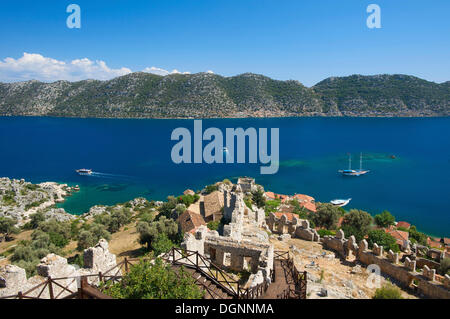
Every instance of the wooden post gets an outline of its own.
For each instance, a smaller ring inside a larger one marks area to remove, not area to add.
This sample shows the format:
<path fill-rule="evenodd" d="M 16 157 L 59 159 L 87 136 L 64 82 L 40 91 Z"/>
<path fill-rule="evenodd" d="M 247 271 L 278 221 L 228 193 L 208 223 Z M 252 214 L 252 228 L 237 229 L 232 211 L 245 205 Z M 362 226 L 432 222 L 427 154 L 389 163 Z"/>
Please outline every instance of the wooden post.
<path fill-rule="evenodd" d="M 125 272 L 128 273 L 128 266 L 127 261 L 128 263 L 127 258 L 127 257 L 124 258 Z"/>
<path fill-rule="evenodd" d="M 99 282 L 102 282 L 103 280 L 102 272 L 100 270 L 99 272 Z"/>
<path fill-rule="evenodd" d="M 23 295 L 21 291 L 19 291 L 18 294 L 18 299 L 23 299 Z"/>
<path fill-rule="evenodd" d="M 51 276 L 48 276 L 47 283 L 48 283 L 49 291 L 50 299 L 54 299 L 54 295 L 52 281 Z"/>

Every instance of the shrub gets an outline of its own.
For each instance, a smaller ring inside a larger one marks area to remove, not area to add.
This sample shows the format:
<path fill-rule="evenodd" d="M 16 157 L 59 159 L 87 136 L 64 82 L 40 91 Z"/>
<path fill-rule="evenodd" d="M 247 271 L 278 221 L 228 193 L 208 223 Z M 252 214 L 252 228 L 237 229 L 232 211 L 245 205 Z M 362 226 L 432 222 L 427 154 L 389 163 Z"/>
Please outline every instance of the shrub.
<path fill-rule="evenodd" d="M 414 225 L 410 227 L 409 232 L 409 236 L 412 243 L 419 243 L 420 245 L 427 246 L 427 235 L 416 230 L 418 229 Z"/>
<path fill-rule="evenodd" d="M 401 292 L 399 288 L 390 283 L 386 283 L 383 287 L 376 289 L 375 294 L 372 299 L 402 299 Z"/>
<path fill-rule="evenodd" d="M 324 229 L 320 229 L 316 232 L 318 233 L 320 237 L 329 236 L 333 236 L 337 233 L 335 231 Z"/>
<path fill-rule="evenodd" d="M 154 253 L 154 256 L 159 256 L 160 254 L 168 252 L 174 245 L 174 243 L 168 238 L 166 234 L 163 233 L 155 238 L 151 243 L 151 247 Z"/>
<path fill-rule="evenodd" d="M 218 185 L 212 184 L 213 185 L 209 185 L 205 187 L 204 192 L 205 194 L 209 194 L 213 192 L 218 190 Z"/>
<path fill-rule="evenodd" d="M 209 223 L 208 221 L 207 227 L 211 230 L 219 231 L 218 230 L 220 225 L 220 221 L 210 221 Z"/>
<path fill-rule="evenodd" d="M 277 199 L 273 200 L 266 200 L 265 205 L 265 212 L 268 213 L 277 211 L 278 206 L 280 206 L 281 202 L 281 200 Z"/>
<path fill-rule="evenodd" d="M 103 292 L 115 298 L 122 299 L 199 299 L 203 297 L 203 291 L 194 283 L 194 279 L 182 268 L 177 274 L 169 265 L 165 265 L 158 257 L 153 265 L 150 261 L 143 261 L 131 267 L 130 272 L 123 277 L 120 283 L 117 283 L 109 287 L 102 287 Z"/>

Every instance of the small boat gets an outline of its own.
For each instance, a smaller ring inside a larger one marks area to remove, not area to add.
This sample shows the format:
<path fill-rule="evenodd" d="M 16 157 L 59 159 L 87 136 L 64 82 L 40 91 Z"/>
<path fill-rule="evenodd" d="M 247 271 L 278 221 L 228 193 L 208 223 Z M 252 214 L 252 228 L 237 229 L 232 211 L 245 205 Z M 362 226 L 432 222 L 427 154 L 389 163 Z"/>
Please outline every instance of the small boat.
<path fill-rule="evenodd" d="M 362 167 L 362 152 L 360 155 L 360 168 L 357 170 L 355 170 L 351 169 L 351 154 L 349 154 L 349 168 L 345 170 L 339 170 L 339 174 L 340 173 L 345 176 L 358 176 L 366 174 L 371 171 L 367 170 L 363 170 Z"/>
<path fill-rule="evenodd" d="M 92 170 L 91 169 L 87 169 L 81 168 L 83 169 L 79 169 L 75 171 L 80 175 L 90 175 L 92 174 Z"/>
<path fill-rule="evenodd" d="M 347 198 L 349 199 L 337 199 L 330 201 L 331 204 L 335 206 L 342 207 L 347 205 L 351 200 L 351 198 Z"/>

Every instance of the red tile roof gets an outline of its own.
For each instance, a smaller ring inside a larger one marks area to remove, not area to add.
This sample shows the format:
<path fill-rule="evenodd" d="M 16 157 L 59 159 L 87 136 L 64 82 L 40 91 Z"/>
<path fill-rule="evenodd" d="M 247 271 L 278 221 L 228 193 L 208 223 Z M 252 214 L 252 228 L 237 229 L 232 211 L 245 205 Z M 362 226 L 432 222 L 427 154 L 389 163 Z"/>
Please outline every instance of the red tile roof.
<path fill-rule="evenodd" d="M 179 216 L 178 221 L 180 224 L 182 230 L 187 233 L 195 231 L 198 227 L 202 225 L 206 225 L 205 221 L 201 215 L 196 213 L 189 210 L 186 210 L 184 213 Z"/>
<path fill-rule="evenodd" d="M 281 218 L 284 214 L 286 216 L 289 221 L 293 221 L 294 215 L 293 213 L 288 213 L 276 212 L 274 213 L 277 218 Z"/>
<path fill-rule="evenodd" d="M 429 236 L 427 239 L 427 243 L 430 247 L 435 248 L 441 248 L 441 243 L 438 241 L 436 241 L 432 239 Z"/>
<path fill-rule="evenodd" d="M 385 232 L 389 234 L 396 239 L 397 244 L 402 245 L 403 247 L 404 241 L 405 241 L 409 239 L 409 233 L 407 232 L 394 229 L 385 229 Z"/>
<path fill-rule="evenodd" d="M 287 195 L 278 194 L 271 192 L 265 192 L 265 195 L 269 198 L 273 200 L 277 199 L 281 199 L 281 202 L 287 201 L 286 200 L 290 197 Z"/>
<path fill-rule="evenodd" d="M 411 224 L 407 222 L 403 221 L 399 221 L 396 225 L 397 228 L 400 227 L 407 229 L 409 229 L 411 226 Z"/>
<path fill-rule="evenodd" d="M 450 238 L 443 238 L 443 239 L 445 245 L 450 245 Z"/>
<path fill-rule="evenodd" d="M 315 200 L 314 198 L 308 195 L 300 194 L 295 194 L 293 197 L 298 200 L 299 203 L 301 207 L 303 207 L 309 210 L 309 211 L 316 212 L 316 206 L 314 202 Z"/>

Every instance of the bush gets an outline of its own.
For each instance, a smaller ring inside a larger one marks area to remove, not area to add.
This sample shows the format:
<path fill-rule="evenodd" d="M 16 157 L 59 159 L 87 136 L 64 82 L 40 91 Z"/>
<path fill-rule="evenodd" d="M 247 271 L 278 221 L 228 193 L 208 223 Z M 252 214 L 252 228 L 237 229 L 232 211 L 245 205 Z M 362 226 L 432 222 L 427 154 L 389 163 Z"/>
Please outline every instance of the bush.
<path fill-rule="evenodd" d="M 218 190 L 218 185 L 212 184 L 213 185 L 209 185 L 205 187 L 204 192 L 205 194 L 209 194 L 213 192 Z"/>
<path fill-rule="evenodd" d="M 210 221 L 209 223 L 208 221 L 207 227 L 211 230 L 219 231 L 218 230 L 220 225 L 220 221 Z"/>
<path fill-rule="evenodd" d="M 316 232 L 318 233 L 320 237 L 329 236 L 333 236 L 337 233 L 335 231 L 324 229 L 320 229 Z"/>
<path fill-rule="evenodd" d="M 395 224 L 395 218 L 390 212 L 385 210 L 380 214 L 375 215 L 374 219 L 376 224 L 380 227 L 381 227 L 385 228 Z"/>
<path fill-rule="evenodd" d="M 202 290 L 194 283 L 194 279 L 182 268 L 177 274 L 170 266 L 165 264 L 158 258 L 153 265 L 150 261 L 143 261 L 131 267 L 130 272 L 123 277 L 120 283 L 116 283 L 109 287 L 102 287 L 103 292 L 115 298 L 122 299 L 198 299 L 202 298 L 204 294 Z"/>
<path fill-rule="evenodd" d="M 163 215 L 169 218 L 171 217 L 171 213 L 178 203 L 178 201 L 175 197 L 171 196 L 169 196 L 168 199 L 168 201 L 163 203 L 159 208 L 159 212 Z"/>
<path fill-rule="evenodd" d="M 390 283 L 388 283 L 383 286 L 383 287 L 376 289 L 375 294 L 372 299 L 402 299 L 401 292 L 399 288 L 395 286 Z"/>
<path fill-rule="evenodd" d="M 152 241 L 151 246 L 152 249 L 154 253 L 154 256 L 159 256 L 160 254 L 168 252 L 174 245 L 174 243 L 168 238 L 166 234 L 162 234 L 158 236 L 157 236 L 155 240 Z"/>
<path fill-rule="evenodd" d="M 275 212 L 280 205 L 281 204 L 281 200 L 277 199 L 275 200 L 266 200 L 265 205 L 265 212 L 268 213 Z"/>

